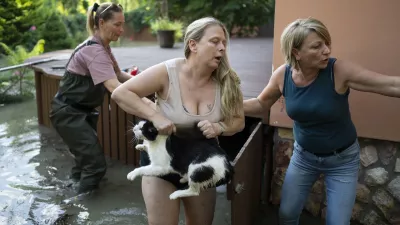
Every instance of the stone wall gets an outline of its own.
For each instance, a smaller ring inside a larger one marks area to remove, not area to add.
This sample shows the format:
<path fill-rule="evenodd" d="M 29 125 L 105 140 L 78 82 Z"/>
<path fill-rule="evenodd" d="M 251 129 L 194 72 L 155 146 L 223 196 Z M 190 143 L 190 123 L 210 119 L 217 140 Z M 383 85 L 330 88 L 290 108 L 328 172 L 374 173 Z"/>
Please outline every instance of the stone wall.
<path fill-rule="evenodd" d="M 359 138 L 359 142 L 361 147 L 361 160 L 356 203 L 353 209 L 352 220 L 365 225 L 381 225 L 385 224 L 400 225 L 400 143 Z M 283 179 L 293 151 L 293 135 L 291 129 L 277 128 L 274 134 L 273 164 L 273 176 L 271 184 L 271 192 L 270 201 L 274 204 L 279 204 Z M 324 218 L 326 210 L 325 186 L 323 176 L 321 176 L 314 185 L 307 201 L 305 209 L 315 216 Z"/>

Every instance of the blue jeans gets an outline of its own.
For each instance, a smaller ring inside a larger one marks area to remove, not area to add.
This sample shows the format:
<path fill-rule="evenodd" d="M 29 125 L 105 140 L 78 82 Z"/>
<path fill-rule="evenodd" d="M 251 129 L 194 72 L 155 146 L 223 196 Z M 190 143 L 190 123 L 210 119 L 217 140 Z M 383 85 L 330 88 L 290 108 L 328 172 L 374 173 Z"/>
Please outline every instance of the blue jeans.
<path fill-rule="evenodd" d="M 345 150 L 330 156 L 323 157 L 319 157 L 311 153 L 306 151 L 296 142 L 294 144 L 294 149 L 292 157 L 286 173 L 282 190 L 282 194 L 279 215 L 280 225 L 299 225 L 299 218 L 312 186 L 319 177 L 321 173 L 324 174 L 326 190 L 327 204 L 326 225 L 349 225 L 356 196 L 356 192 L 358 180 L 358 174 L 360 158 L 360 149 L 358 141 L 356 141 Z"/>

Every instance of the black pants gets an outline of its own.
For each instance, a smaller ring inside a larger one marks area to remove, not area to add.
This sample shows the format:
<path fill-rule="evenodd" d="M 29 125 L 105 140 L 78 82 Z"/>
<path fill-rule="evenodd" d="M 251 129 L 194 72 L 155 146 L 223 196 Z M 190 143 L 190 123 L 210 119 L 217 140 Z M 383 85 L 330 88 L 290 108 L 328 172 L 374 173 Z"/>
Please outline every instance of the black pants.
<path fill-rule="evenodd" d="M 97 188 L 100 181 L 105 175 L 107 168 L 106 162 L 102 147 L 99 142 L 97 135 L 97 126 L 98 114 L 96 111 L 86 112 L 72 107 L 68 105 L 63 105 L 53 101 L 52 103 L 53 107 L 50 117 L 53 126 L 66 144 L 71 152 L 75 157 L 75 161 L 76 165 L 72 168 L 72 178 L 75 179 L 80 180 L 79 193 L 86 192 Z"/>

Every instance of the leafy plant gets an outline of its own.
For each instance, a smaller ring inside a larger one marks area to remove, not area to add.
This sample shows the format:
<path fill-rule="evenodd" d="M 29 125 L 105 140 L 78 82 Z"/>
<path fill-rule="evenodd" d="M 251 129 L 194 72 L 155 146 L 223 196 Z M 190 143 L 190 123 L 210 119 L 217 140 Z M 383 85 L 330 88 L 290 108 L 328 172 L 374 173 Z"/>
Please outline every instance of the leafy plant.
<path fill-rule="evenodd" d="M 275 0 L 231 0 L 227 1 L 219 0 L 215 0 L 211 1 L 207 0 L 198 0 L 194 1 L 184 0 L 169 0 L 169 18 L 178 18 L 186 23 L 190 23 L 197 19 L 208 16 L 212 16 L 222 21 L 226 26 L 231 35 L 235 34 L 239 36 L 246 36 L 252 34 L 259 26 L 270 23 L 274 18 Z"/>
<path fill-rule="evenodd" d="M 28 58 L 42 54 L 44 51 L 45 40 L 41 39 L 36 44 L 32 50 L 28 52 L 24 46 L 20 45 L 16 46 L 15 50 L 13 50 L 8 46 L 4 43 L 0 43 L 0 47 L 1 45 L 7 55 L 6 56 L 6 60 L 9 65 L 14 65 L 23 63 Z"/>
<path fill-rule="evenodd" d="M 13 1 L 0 1 L 0 41 L 12 47 L 23 44 L 24 40 L 24 36 L 31 26 L 41 22 L 41 17 L 36 13 L 39 6 L 40 0 L 32 2 L 25 0 Z M 0 49 L 0 53 L 3 53 Z"/>
<path fill-rule="evenodd" d="M 70 36 L 72 40 L 72 46 L 76 46 L 87 38 L 88 36 L 86 29 L 87 28 L 83 25 L 86 24 L 86 16 L 87 15 L 78 13 L 76 14 L 64 15 L 62 16 L 62 20 L 64 23 L 67 29 L 68 36 Z"/>
<path fill-rule="evenodd" d="M 34 97 L 35 88 L 34 79 L 34 75 L 32 71 L 27 71 L 22 78 L 20 74 L 20 70 L 18 70 L 13 73 L 9 72 L 7 73 L 3 73 L 0 77 L 0 104 L 9 103 L 14 103 L 19 102 L 30 99 Z"/>
<path fill-rule="evenodd" d="M 45 48 L 46 52 L 58 50 L 63 49 L 68 49 L 72 47 L 73 41 L 67 30 L 66 26 L 62 20 L 60 15 L 58 12 L 54 12 L 53 11 L 47 19 L 47 20 L 40 29 L 41 31 L 42 36 L 41 38 L 45 40 L 46 44 Z"/>
<path fill-rule="evenodd" d="M 28 98 L 32 98 L 34 89 L 33 75 L 32 71 L 26 71 L 26 68 L 16 69 L 14 72 L 7 72 L 0 74 L 0 103 L 18 102 Z M 5 58 L 8 65 L 15 65 L 23 63 L 27 59 L 34 56 L 42 54 L 44 52 L 44 48 L 45 40 L 39 40 L 31 51 L 26 50 L 26 48 L 20 45 L 16 46 L 14 50 L 8 46 L 4 43 L 0 43 L 0 45 L 6 54 Z"/>
<path fill-rule="evenodd" d="M 167 18 L 159 18 L 155 20 L 153 20 L 150 24 L 151 29 L 153 32 L 157 32 L 159 30 L 174 30 L 175 32 L 175 39 L 176 41 L 181 40 L 181 39 L 183 36 L 183 28 L 184 26 L 182 22 L 178 20 L 176 20 L 172 21 Z"/>
<path fill-rule="evenodd" d="M 129 26 L 133 29 L 135 33 L 139 33 L 143 28 L 150 26 L 150 23 L 151 19 L 155 17 L 155 13 L 154 8 L 151 7 L 147 5 L 145 5 L 133 10 L 125 13 L 125 17 L 126 23 Z"/>

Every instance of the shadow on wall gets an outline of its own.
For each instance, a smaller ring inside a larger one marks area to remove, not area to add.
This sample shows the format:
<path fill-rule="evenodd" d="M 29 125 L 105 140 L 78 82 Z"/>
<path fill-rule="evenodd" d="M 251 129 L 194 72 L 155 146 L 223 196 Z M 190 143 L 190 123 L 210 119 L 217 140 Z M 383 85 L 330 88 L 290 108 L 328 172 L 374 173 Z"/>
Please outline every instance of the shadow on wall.
<path fill-rule="evenodd" d="M 266 24 L 259 27 L 259 30 L 258 37 L 273 37 L 274 35 L 274 23 L 272 22 L 267 24 Z"/>

